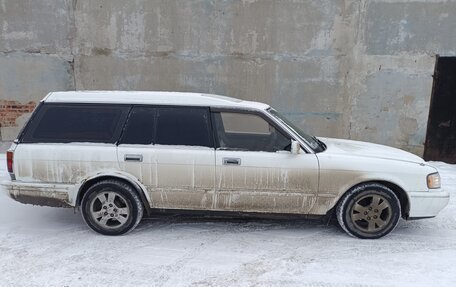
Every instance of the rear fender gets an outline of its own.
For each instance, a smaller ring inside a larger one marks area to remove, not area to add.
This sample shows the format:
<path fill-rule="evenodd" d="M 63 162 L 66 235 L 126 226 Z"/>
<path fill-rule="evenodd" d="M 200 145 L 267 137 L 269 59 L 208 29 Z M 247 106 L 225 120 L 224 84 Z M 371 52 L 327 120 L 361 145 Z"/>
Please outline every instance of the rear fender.
<path fill-rule="evenodd" d="M 86 178 L 81 182 L 76 190 L 78 190 L 75 200 L 77 206 L 79 206 L 82 200 L 83 195 L 87 187 L 93 183 L 107 178 L 114 179 L 120 179 L 129 183 L 137 190 L 142 200 L 147 212 L 150 213 L 150 206 L 151 200 L 149 194 L 147 193 L 147 189 L 138 179 L 127 173 L 120 171 L 117 170 L 113 171 L 107 171 L 99 172 Z"/>

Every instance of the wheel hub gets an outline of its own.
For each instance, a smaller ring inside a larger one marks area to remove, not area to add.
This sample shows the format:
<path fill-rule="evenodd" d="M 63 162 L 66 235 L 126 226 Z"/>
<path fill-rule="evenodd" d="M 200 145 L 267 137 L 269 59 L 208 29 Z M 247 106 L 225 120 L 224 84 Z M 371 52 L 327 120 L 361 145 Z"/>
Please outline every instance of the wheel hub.
<path fill-rule="evenodd" d="M 103 210 L 104 210 L 103 214 L 104 216 L 108 216 L 116 218 L 119 216 L 119 213 L 117 208 L 111 204 L 107 205 L 103 205 Z"/>
<path fill-rule="evenodd" d="M 91 203 L 91 212 L 92 216 L 99 224 L 105 228 L 117 228 L 122 225 L 126 222 L 129 216 L 129 209 L 125 199 L 123 196 L 113 191 L 106 191 L 101 193 L 94 198 Z"/>
<path fill-rule="evenodd" d="M 353 206 L 350 214 L 352 221 L 357 228 L 363 231 L 368 232 L 376 232 L 386 227 L 391 219 L 391 206 L 387 200 L 383 196 L 376 194 L 371 194 L 362 197 L 357 200 Z"/>

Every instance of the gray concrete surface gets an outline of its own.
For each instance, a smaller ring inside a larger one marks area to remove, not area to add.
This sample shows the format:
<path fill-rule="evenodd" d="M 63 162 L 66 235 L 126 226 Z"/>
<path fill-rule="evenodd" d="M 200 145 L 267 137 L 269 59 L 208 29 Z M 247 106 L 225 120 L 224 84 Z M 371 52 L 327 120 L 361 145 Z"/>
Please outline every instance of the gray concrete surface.
<path fill-rule="evenodd" d="M 21 103 L 38 102 L 48 91 L 82 89 L 162 90 L 214 93 L 266 102 L 288 115 L 306 130 L 317 135 L 365 140 L 399 147 L 421 155 L 425 138 L 436 53 L 450 57 L 456 55 L 456 2 L 440 0 L 423 1 L 387 0 L 324 0 L 280 1 L 266 0 L 222 1 L 200 0 L 190 1 L 102 0 L 88 1 L 64 0 L 60 1 L 0 0 L 0 100 L 13 100 Z M 15 125 L 0 127 L 0 140 L 7 141 L 21 127 L 23 120 L 18 120 Z"/>

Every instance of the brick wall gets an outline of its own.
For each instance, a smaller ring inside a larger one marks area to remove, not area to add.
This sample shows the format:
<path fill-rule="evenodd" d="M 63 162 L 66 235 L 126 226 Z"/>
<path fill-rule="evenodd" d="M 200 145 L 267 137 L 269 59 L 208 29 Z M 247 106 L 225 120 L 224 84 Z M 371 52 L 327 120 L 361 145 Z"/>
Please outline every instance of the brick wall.
<path fill-rule="evenodd" d="M 36 106 L 35 102 L 31 101 L 25 104 L 21 103 L 17 101 L 7 100 L 0 100 L 0 127 L 13 127 L 17 126 L 16 119 L 24 114 L 33 112 L 33 111 Z"/>
<path fill-rule="evenodd" d="M 35 102 L 31 101 L 27 103 L 22 103 L 17 101 L 11 100 L 0 100 L 0 138 L 3 140 L 10 141 L 14 139 L 17 135 L 17 129 L 24 124 L 24 119 L 29 117 L 21 117 L 25 115 L 29 115 L 33 111 L 36 106 Z M 0 149 L 2 152 L 5 147 L 1 146 Z M 18 121 L 19 117 L 21 119 Z"/>

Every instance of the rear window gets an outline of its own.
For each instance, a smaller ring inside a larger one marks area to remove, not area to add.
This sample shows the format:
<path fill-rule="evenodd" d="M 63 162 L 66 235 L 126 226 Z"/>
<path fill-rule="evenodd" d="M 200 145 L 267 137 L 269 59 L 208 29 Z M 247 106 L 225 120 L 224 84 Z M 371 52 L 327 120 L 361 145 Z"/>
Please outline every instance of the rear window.
<path fill-rule="evenodd" d="M 104 105 L 100 104 L 92 105 L 63 105 L 45 104 L 39 111 L 30 128 L 25 134 L 23 142 L 38 142 L 57 143 L 80 142 L 115 143 L 120 135 L 120 128 L 123 124 L 128 110 L 128 106 Z"/>

